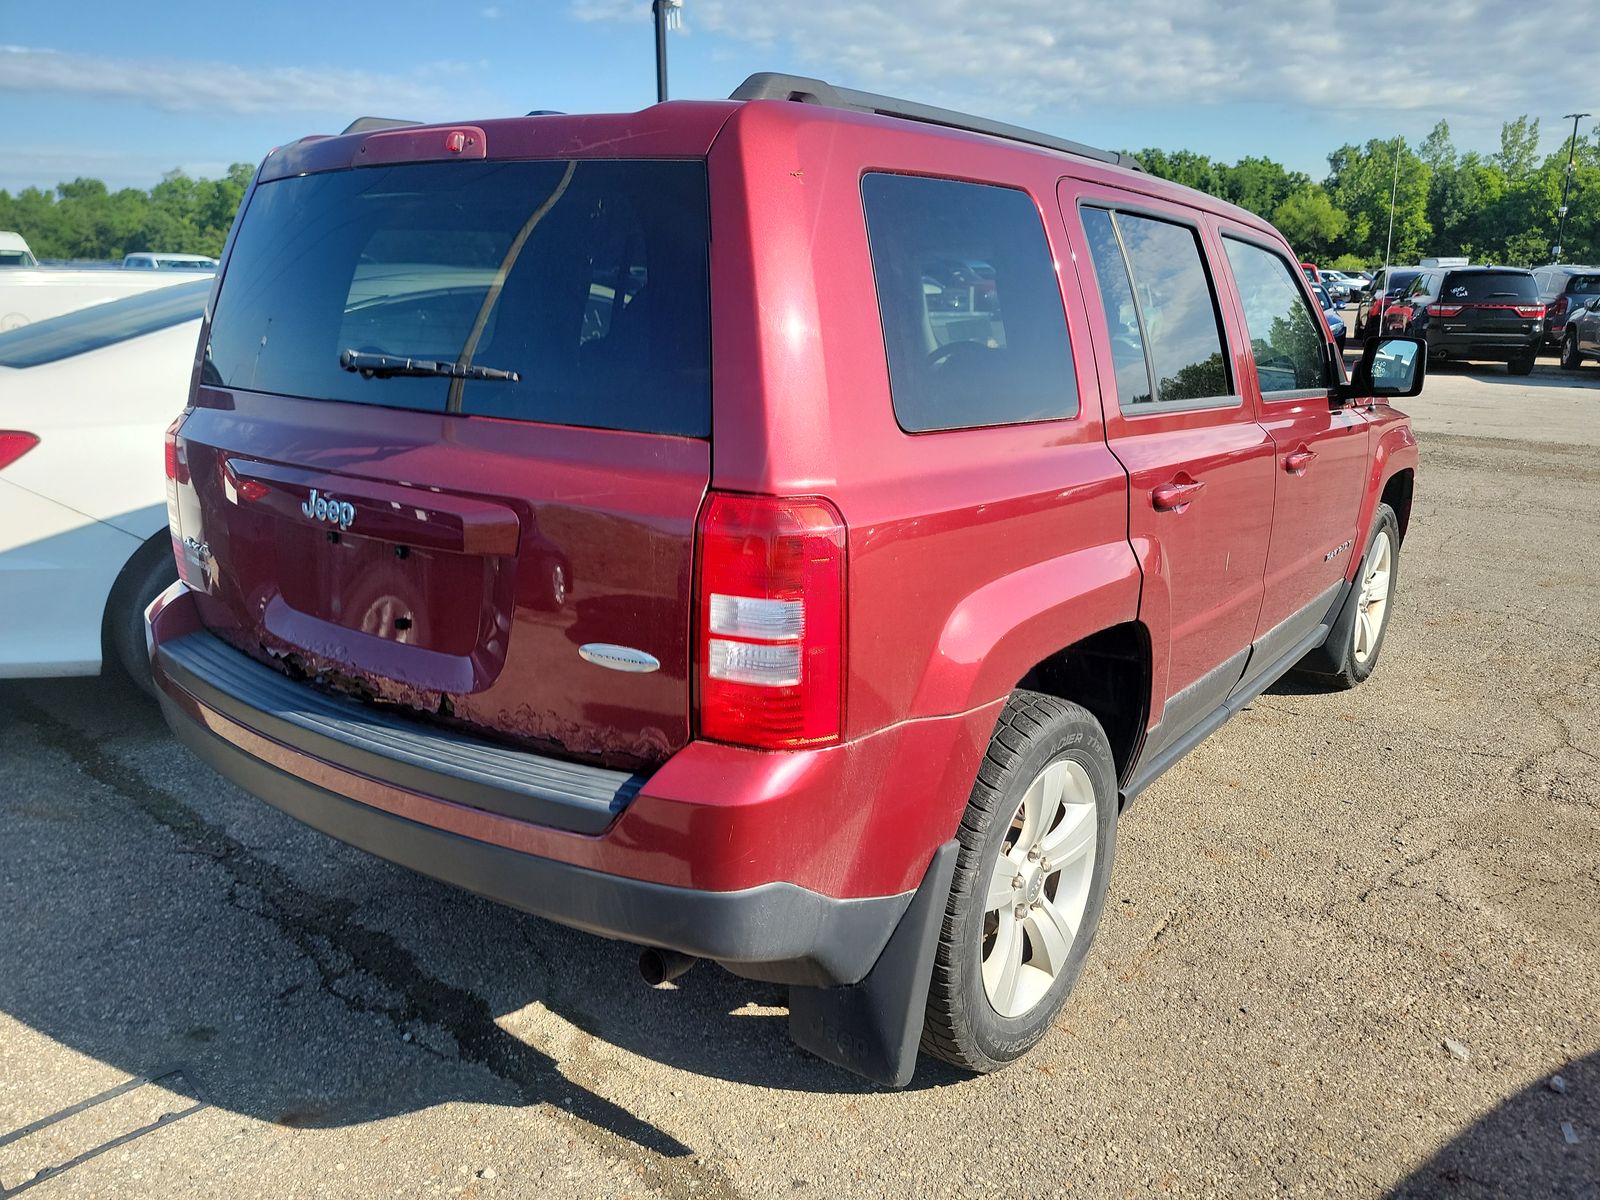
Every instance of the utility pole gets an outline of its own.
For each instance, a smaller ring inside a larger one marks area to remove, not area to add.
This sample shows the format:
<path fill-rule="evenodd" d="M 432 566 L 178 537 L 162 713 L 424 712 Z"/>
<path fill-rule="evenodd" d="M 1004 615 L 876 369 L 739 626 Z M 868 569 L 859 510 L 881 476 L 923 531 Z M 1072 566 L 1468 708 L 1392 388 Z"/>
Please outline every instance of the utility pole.
<path fill-rule="evenodd" d="M 1567 217 L 1569 196 L 1574 170 L 1574 161 L 1575 141 L 1580 120 L 1593 114 L 1589 113 L 1565 114 L 1564 119 L 1572 119 L 1573 128 L 1569 143 L 1569 153 L 1560 206 L 1558 210 L 1558 235 L 1553 251 L 1553 261 L 1559 263 L 1563 253 L 1565 221 Z"/>
<path fill-rule="evenodd" d="M 1403 145 L 1403 136 L 1397 135 L 1396 141 L 1391 194 L 1391 203 L 1388 234 L 1384 264 L 1386 268 L 1390 265 L 1392 251 L 1392 244 L 1398 181 L 1398 171 L 1400 160 L 1400 151 Z"/>
<path fill-rule="evenodd" d="M 657 102 L 664 102 L 668 97 L 667 56 L 667 31 L 680 28 L 681 20 L 680 14 L 684 0 L 652 0 L 652 11 L 654 22 L 656 62 Z"/>

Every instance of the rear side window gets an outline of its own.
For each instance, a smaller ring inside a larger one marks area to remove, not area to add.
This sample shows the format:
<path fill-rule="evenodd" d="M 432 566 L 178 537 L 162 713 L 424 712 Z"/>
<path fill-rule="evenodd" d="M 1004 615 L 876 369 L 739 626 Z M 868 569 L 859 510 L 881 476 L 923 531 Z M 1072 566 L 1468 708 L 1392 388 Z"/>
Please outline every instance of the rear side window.
<path fill-rule="evenodd" d="M 279 180 L 258 186 L 240 228 L 214 315 L 203 378 L 216 385 L 319 399 L 688 436 L 708 436 L 710 419 L 707 185 L 703 163 L 684 161 L 488 161 L 363 168 Z M 349 371 L 340 362 L 375 361 L 372 356 L 495 372 L 502 378 L 457 378 Z"/>
<path fill-rule="evenodd" d="M 1568 283 L 1566 290 L 1568 294 L 1586 296 L 1600 294 L 1600 274 L 1590 275 L 1573 276 Z"/>
<path fill-rule="evenodd" d="M 1225 237 L 1223 242 L 1244 309 L 1261 391 L 1268 394 L 1327 388 L 1329 384 L 1326 342 L 1321 320 L 1313 313 L 1296 284 L 1291 267 L 1281 256 L 1254 244 Z"/>
<path fill-rule="evenodd" d="M 201 318 L 212 285 L 209 279 L 163 287 L 49 318 L 0 334 L 0 365 L 23 369 L 65 359 Z"/>
<path fill-rule="evenodd" d="M 937 179 L 876 173 L 863 177 L 862 191 L 896 419 L 910 433 L 1073 417 L 1079 411 L 1072 353 L 1055 267 L 1037 207 L 1025 193 L 1007 188 Z"/>
<path fill-rule="evenodd" d="M 1447 274 L 1438 293 L 1440 299 L 1476 303 L 1500 303 L 1537 302 L 1539 298 L 1537 286 L 1531 274 L 1524 272 L 1474 272 Z"/>
<path fill-rule="evenodd" d="M 1405 294 L 1418 276 L 1416 272 L 1391 272 L 1387 277 L 1385 288 L 1386 294 L 1391 296 Z"/>
<path fill-rule="evenodd" d="M 1120 291 L 1131 281 L 1134 311 L 1154 384 L 1153 397 L 1124 394 L 1121 385 L 1123 373 L 1119 363 L 1119 398 L 1161 406 L 1198 407 L 1236 403 L 1226 360 L 1221 316 L 1205 265 L 1197 232 L 1188 226 L 1138 214 L 1083 208 L 1083 215 L 1090 240 L 1103 302 L 1114 339 L 1127 328 Z M 1122 255 L 1096 252 L 1092 224 L 1109 219 Z M 1117 271 L 1119 256 L 1124 269 Z"/>

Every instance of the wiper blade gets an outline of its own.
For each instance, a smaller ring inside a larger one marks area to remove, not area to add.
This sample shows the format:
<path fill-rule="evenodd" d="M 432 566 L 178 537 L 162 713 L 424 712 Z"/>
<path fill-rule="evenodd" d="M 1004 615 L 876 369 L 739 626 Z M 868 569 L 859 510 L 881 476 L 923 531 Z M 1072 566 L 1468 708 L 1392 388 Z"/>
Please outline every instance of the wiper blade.
<path fill-rule="evenodd" d="M 464 366 L 456 362 L 418 359 L 382 353 L 366 352 L 347 349 L 340 353 L 340 365 L 342 369 L 359 374 L 364 378 L 387 378 L 400 376 L 419 377 L 438 377 L 516 382 L 520 382 L 520 373 L 470 364 Z"/>

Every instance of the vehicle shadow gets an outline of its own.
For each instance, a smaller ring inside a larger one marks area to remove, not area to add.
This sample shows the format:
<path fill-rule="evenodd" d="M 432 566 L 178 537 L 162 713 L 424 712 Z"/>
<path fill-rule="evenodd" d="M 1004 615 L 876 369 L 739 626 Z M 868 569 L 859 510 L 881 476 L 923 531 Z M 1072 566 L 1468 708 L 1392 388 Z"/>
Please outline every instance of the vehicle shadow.
<path fill-rule="evenodd" d="M 1552 361 L 1540 360 L 1530 375 L 1515 375 L 1510 373 L 1503 363 L 1452 360 L 1446 359 L 1430 363 L 1428 369 L 1429 375 L 1448 375 L 1469 377 L 1482 382 L 1523 387 L 1550 388 L 1591 388 L 1600 383 L 1600 370 L 1589 367 L 1572 372 L 1562 370 Z"/>
<path fill-rule="evenodd" d="M 1486 1200 L 1505 1196 L 1564 1197 L 1581 1200 L 1600 1199 L 1600 1052 L 1567 1063 L 1559 1072 L 1566 1091 L 1553 1091 L 1547 1077 L 1521 1091 L 1472 1124 L 1387 1193 L 1389 1200 Z"/>
<path fill-rule="evenodd" d="M 153 705 L 124 680 L 108 679 L 0 685 L 0 754 L 9 778 L 0 793 L 0 1011 L 63 1046 L 134 1076 L 152 1077 L 180 1065 L 200 1100 L 266 1121 L 311 1128 L 359 1123 L 453 1101 L 550 1106 L 651 1151 L 674 1158 L 693 1151 L 607 1096 L 606 1079 L 636 1075 L 630 1055 L 699 1075 L 799 1093 L 866 1093 L 876 1087 L 811 1057 L 789 1042 L 784 988 L 741 980 L 704 963 L 668 988 L 650 990 L 637 975 L 637 949 L 549 924 L 385 863 L 315 833 L 220 781 L 171 739 Z M 925 1061 L 910 1087 L 937 1087 L 961 1078 L 954 1070 Z"/>

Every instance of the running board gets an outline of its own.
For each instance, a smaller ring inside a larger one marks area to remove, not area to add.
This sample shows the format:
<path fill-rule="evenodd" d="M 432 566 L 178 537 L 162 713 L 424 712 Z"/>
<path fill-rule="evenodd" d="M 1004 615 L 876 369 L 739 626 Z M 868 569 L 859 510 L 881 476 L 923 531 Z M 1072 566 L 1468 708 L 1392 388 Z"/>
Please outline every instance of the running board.
<path fill-rule="evenodd" d="M 1247 676 L 1229 697 L 1145 764 L 1141 764 L 1133 779 L 1121 790 L 1120 803 L 1122 810 L 1188 752 L 1246 707 L 1269 687 L 1285 675 L 1310 652 L 1325 642 L 1334 620 L 1348 593 L 1348 582 L 1340 590 L 1327 619 L 1316 626 L 1278 658 L 1259 671 Z"/>

